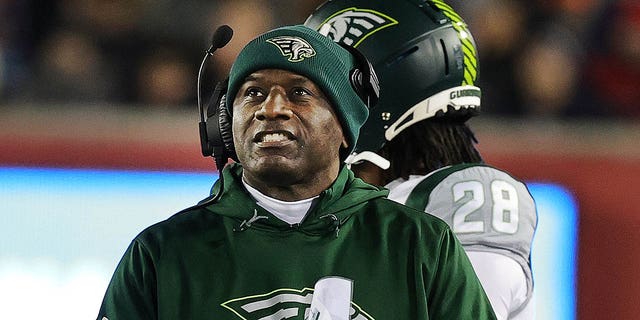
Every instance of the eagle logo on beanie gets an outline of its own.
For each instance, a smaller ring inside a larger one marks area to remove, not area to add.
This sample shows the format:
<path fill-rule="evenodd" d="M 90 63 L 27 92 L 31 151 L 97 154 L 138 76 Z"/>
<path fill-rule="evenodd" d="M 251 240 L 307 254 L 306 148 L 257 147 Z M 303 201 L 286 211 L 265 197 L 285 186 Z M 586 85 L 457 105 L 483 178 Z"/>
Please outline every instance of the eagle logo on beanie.
<path fill-rule="evenodd" d="M 356 47 L 366 38 L 376 32 L 384 28 L 398 24 L 398 21 L 387 15 L 377 11 L 368 9 L 361 9 L 353 7 L 337 12 L 329 17 L 320 25 L 318 29 L 320 33 L 331 38 L 335 41 L 344 43 L 351 46 Z"/>
<path fill-rule="evenodd" d="M 272 38 L 266 41 L 278 47 L 283 56 L 288 57 L 288 61 L 293 62 L 298 62 L 302 61 L 306 58 L 309 58 L 315 56 L 316 52 L 312 46 L 305 40 L 301 38 L 292 36 L 281 36 Z"/>

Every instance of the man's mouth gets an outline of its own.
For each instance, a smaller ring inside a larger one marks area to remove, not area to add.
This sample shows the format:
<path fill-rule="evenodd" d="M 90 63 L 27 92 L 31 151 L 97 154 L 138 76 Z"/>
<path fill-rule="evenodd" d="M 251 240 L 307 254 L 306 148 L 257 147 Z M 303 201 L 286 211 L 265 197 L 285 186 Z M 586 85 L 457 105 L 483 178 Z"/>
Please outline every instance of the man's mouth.
<path fill-rule="evenodd" d="M 284 134 L 280 133 L 274 133 L 272 134 L 267 134 L 262 137 L 262 142 L 274 142 L 288 140 L 288 139 Z"/>
<path fill-rule="evenodd" d="M 275 132 L 261 132 L 256 135 L 253 142 L 262 143 L 273 143 L 284 142 L 292 140 L 295 140 L 295 138 L 290 132 L 284 131 L 279 131 Z"/>

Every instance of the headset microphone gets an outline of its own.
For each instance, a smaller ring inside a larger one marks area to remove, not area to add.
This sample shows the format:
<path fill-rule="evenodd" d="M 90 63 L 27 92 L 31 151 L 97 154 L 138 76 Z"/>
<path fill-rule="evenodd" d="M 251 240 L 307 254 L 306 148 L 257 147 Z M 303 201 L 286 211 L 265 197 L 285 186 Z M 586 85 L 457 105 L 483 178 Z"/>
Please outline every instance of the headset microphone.
<path fill-rule="evenodd" d="M 211 54 L 217 49 L 224 47 L 231 39 L 233 35 L 233 30 L 227 25 L 222 25 L 215 31 L 212 37 L 211 43 L 211 47 L 207 51 L 207 53 Z"/>
<path fill-rule="evenodd" d="M 219 171 L 219 188 L 216 193 L 209 198 L 199 203 L 196 207 L 205 206 L 217 201 L 222 194 L 223 190 L 223 179 L 222 170 L 229 156 L 224 152 L 224 148 L 220 148 L 219 143 L 212 143 L 211 138 L 215 141 L 220 140 L 219 135 L 214 132 L 208 133 L 207 124 L 201 98 L 201 89 L 202 75 L 206 61 L 216 50 L 225 46 L 231 39 L 234 31 L 227 25 L 222 25 L 216 29 L 211 40 L 211 46 L 207 49 L 202 61 L 198 72 L 197 85 L 197 102 L 198 110 L 200 115 L 199 130 L 202 154 L 206 157 L 213 156 L 217 170 Z M 217 84 L 213 94 L 212 100 L 218 101 L 222 93 L 226 91 L 226 81 Z M 220 126 L 217 118 L 213 124 L 215 131 L 219 131 Z M 218 106 L 214 106 L 216 110 L 214 115 L 218 118 L 220 113 Z M 209 105 L 208 109 L 212 108 Z"/>
<path fill-rule="evenodd" d="M 199 130 L 201 141 L 201 147 L 203 156 L 209 156 L 214 155 L 215 158 L 213 147 L 209 142 L 206 125 L 204 110 L 202 105 L 201 90 L 201 82 L 203 70 L 208 57 L 212 55 L 216 50 L 225 46 L 231 39 L 233 35 L 233 31 L 228 25 L 222 25 L 216 29 L 212 37 L 211 46 L 207 49 L 202 61 L 198 72 L 197 89 L 197 101 L 199 113 L 200 115 Z M 223 160 L 218 161 L 216 157 L 216 166 L 221 169 L 220 165 Z"/>

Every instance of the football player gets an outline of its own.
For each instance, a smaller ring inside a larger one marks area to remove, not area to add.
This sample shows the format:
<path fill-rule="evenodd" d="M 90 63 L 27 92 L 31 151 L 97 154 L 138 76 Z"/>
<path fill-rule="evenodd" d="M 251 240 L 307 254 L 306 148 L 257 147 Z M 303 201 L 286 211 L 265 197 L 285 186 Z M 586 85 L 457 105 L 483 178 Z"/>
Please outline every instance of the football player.
<path fill-rule="evenodd" d="M 331 0 L 318 7 L 304 23 L 336 41 L 356 47 L 370 60 L 378 75 L 382 91 L 379 100 L 362 129 L 355 150 L 346 161 L 358 176 L 371 183 L 384 186 L 390 190 L 389 198 L 437 216 L 448 223 L 463 245 L 499 319 L 534 319 L 533 280 L 530 259 L 530 250 L 537 223 L 535 203 L 525 184 L 504 171 L 486 164 L 475 147 L 476 139 L 466 121 L 480 111 L 481 90 L 475 85 L 478 75 L 478 56 L 473 37 L 463 19 L 447 4 L 439 0 L 429 1 Z"/>

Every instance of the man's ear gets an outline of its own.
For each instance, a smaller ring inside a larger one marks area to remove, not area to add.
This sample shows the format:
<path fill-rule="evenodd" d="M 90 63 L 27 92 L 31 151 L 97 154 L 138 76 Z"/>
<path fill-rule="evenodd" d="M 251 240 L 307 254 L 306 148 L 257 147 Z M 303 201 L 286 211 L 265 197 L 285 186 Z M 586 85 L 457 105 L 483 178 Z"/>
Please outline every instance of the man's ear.
<path fill-rule="evenodd" d="M 342 145 L 341 145 L 343 148 L 348 149 L 349 147 L 349 146 L 345 138 L 343 138 Z"/>

